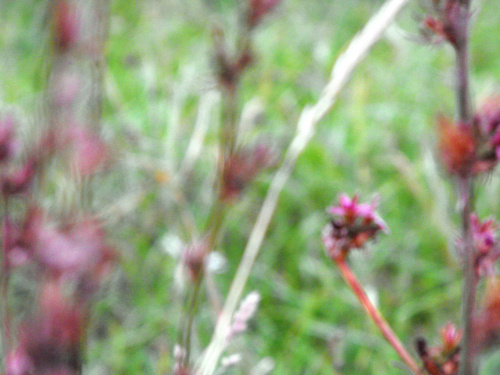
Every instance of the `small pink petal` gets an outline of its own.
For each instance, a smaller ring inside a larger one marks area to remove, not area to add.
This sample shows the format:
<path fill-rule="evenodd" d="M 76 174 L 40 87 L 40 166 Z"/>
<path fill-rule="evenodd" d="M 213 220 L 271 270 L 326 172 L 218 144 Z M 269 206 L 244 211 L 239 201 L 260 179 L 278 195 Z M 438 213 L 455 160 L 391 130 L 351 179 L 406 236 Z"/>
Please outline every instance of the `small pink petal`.
<path fill-rule="evenodd" d="M 356 196 L 351 200 L 347 195 L 343 194 L 339 197 L 339 203 L 341 207 L 346 208 L 351 208 L 354 203 L 355 199 L 357 202 L 357 198 Z"/>
<path fill-rule="evenodd" d="M 328 207 L 327 212 L 333 215 L 336 215 L 341 216 L 345 215 L 345 211 L 346 211 L 344 208 L 335 206 L 330 206 L 332 207 Z"/>
<path fill-rule="evenodd" d="M 107 158 L 107 149 L 103 141 L 96 135 L 92 133 L 87 129 L 83 127 L 73 127 L 70 133 L 70 137 L 73 143 L 73 162 L 75 163 L 77 171 L 82 175 L 89 175 L 95 172 L 104 162 Z"/>

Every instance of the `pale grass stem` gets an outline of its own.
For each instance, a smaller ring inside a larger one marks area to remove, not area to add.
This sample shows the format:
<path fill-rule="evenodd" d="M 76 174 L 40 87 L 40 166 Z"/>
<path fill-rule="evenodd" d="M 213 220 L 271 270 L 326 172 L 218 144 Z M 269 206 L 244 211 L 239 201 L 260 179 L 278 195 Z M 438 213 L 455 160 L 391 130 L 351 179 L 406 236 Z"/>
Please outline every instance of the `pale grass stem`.
<path fill-rule="evenodd" d="M 355 68 L 364 58 L 373 45 L 380 39 L 383 33 L 392 22 L 401 9 L 407 4 L 408 0 L 389 0 L 381 8 L 368 22 L 360 33 L 355 36 L 346 49 L 337 59 L 332 70 L 330 79 L 316 104 L 304 108 L 298 122 L 296 134 L 288 148 L 283 162 L 273 179 L 244 251 L 243 257 L 237 270 L 211 340 L 196 371 L 200 375 L 213 375 L 224 350 L 226 336 L 230 326 L 233 315 L 240 299 L 254 263 L 261 247 L 282 190 L 293 170 L 297 159 L 313 136 L 318 122 L 327 114 L 334 104 L 341 90 L 346 84 Z"/>

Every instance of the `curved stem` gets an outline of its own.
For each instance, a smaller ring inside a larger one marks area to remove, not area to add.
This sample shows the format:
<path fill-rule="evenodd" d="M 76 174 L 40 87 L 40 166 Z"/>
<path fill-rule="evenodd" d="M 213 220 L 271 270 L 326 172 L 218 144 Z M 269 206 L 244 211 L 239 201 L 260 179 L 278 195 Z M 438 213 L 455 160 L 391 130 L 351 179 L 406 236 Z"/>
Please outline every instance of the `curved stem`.
<path fill-rule="evenodd" d="M 362 286 L 356 277 L 353 273 L 343 257 L 334 258 L 334 260 L 343 278 L 352 290 L 360 302 L 365 311 L 377 326 L 384 337 L 395 350 L 402 360 L 414 374 L 419 375 L 421 374 L 421 370 L 415 361 L 405 348 L 387 322 L 376 307 L 372 304 Z"/>

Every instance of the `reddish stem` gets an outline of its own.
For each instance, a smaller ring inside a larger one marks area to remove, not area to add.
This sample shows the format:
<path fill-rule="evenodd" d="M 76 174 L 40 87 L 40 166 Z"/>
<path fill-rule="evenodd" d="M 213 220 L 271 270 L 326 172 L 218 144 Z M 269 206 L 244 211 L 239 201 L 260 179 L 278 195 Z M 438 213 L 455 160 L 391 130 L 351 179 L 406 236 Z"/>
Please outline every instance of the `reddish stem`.
<path fill-rule="evenodd" d="M 384 337 L 395 350 L 402 360 L 414 374 L 418 375 L 421 374 L 420 368 L 412 357 L 406 350 L 392 329 L 376 307 L 372 304 L 362 286 L 346 262 L 344 257 L 343 256 L 335 258 L 333 258 L 340 271 L 342 276 L 354 293 L 360 302 L 366 312 L 377 326 Z"/>

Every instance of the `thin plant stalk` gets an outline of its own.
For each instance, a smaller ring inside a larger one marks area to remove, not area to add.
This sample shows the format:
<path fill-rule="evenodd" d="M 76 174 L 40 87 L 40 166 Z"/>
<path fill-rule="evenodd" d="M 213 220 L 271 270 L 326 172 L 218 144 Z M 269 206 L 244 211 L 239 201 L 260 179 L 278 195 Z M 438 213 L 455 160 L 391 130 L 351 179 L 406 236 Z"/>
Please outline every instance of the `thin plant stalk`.
<path fill-rule="evenodd" d="M 376 325 L 384 337 L 397 353 L 402 360 L 414 374 L 421 374 L 420 368 L 412 357 L 407 351 L 387 322 L 376 307 L 370 301 L 364 289 L 346 262 L 344 257 L 336 257 L 334 260 L 344 280 L 349 286 L 360 302 L 365 311 L 370 317 Z"/>
<path fill-rule="evenodd" d="M 472 319 L 474 312 L 477 283 L 477 278 L 475 270 L 473 257 L 474 253 L 474 247 L 471 229 L 470 217 L 471 213 L 473 181 L 469 178 L 463 178 L 459 183 L 459 194 L 463 204 L 462 211 L 462 226 L 461 230 L 465 245 L 464 254 L 465 258 L 464 267 L 464 282 L 462 300 L 463 339 L 462 344 L 462 351 L 459 375 L 473 375 L 477 374 L 477 368 L 473 348 L 473 344 Z"/>
<path fill-rule="evenodd" d="M 222 198 L 223 177 L 225 161 L 234 151 L 236 139 L 237 115 L 237 102 L 236 87 L 232 90 L 228 90 L 224 91 L 223 100 L 223 114 L 224 112 L 223 124 L 220 135 L 220 151 L 217 168 L 216 183 L 215 189 L 216 193 L 216 200 L 206 224 L 206 231 L 208 231 L 208 237 L 203 247 L 204 257 L 214 250 L 218 243 L 223 226 L 224 219 L 226 214 L 226 203 Z M 184 367 L 189 369 L 192 330 L 194 319 L 198 311 L 201 285 L 204 278 L 204 270 L 202 266 L 199 274 L 194 280 L 192 296 L 185 317 L 186 322 L 185 326 L 186 330 L 183 344 L 186 351 L 186 355 L 184 359 Z"/>
<path fill-rule="evenodd" d="M 476 375 L 478 370 L 473 349 L 472 320 L 474 311 L 477 282 L 477 278 L 474 267 L 474 254 L 475 250 L 472 235 L 470 219 L 471 212 L 474 205 L 473 201 L 474 185 L 473 177 L 470 175 L 458 178 L 458 191 L 461 210 L 461 222 L 462 220 L 461 234 L 465 244 L 464 255 L 465 259 L 464 266 L 464 282 L 462 300 L 462 309 L 463 333 L 461 362 L 459 371 L 459 375 Z M 456 56 L 456 89 L 457 115 L 460 122 L 465 124 L 470 122 L 471 118 L 469 79 L 469 41 L 468 34 L 469 12 L 469 0 L 459 0 L 463 9 L 460 15 L 460 26 L 462 38 L 455 48 Z"/>
<path fill-rule="evenodd" d="M 185 337 L 185 341 L 186 355 L 184 361 L 184 366 L 186 369 L 189 365 L 190 357 L 191 349 L 190 351 L 191 346 L 192 326 L 193 326 L 194 318 L 198 309 L 199 302 L 199 298 L 202 281 L 202 278 L 200 274 L 199 281 L 194 286 L 188 308 L 188 316 Z"/>

